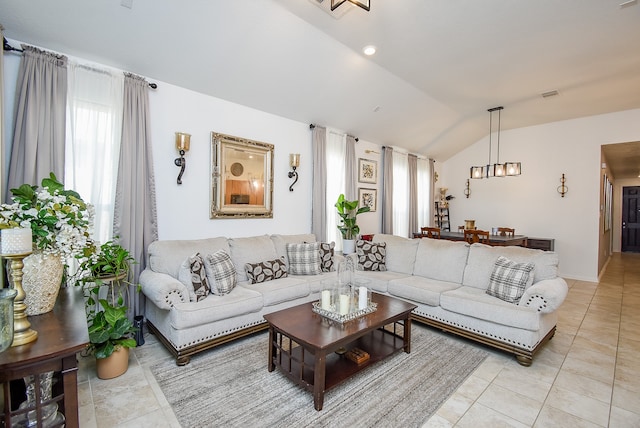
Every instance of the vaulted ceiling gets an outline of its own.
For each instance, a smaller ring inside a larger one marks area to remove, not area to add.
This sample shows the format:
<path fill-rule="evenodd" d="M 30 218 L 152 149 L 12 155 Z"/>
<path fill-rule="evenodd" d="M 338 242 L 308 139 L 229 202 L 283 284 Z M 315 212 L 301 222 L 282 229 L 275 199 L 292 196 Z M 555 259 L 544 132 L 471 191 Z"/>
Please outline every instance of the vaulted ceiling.
<path fill-rule="evenodd" d="M 330 13 L 327 0 L 188 0 L 28 0 L 0 0 L 0 21 L 8 38 L 102 63 L 295 120 L 332 126 L 374 143 L 395 145 L 442 161 L 488 134 L 488 108 L 503 105 L 502 130 L 640 107 L 640 7 L 637 0 L 535 0 L 372 0 L 370 13 L 347 3 Z M 376 45 L 377 53 L 370 58 L 361 53 L 364 45 Z M 558 95 L 545 98 L 540 94 L 556 90 Z"/>

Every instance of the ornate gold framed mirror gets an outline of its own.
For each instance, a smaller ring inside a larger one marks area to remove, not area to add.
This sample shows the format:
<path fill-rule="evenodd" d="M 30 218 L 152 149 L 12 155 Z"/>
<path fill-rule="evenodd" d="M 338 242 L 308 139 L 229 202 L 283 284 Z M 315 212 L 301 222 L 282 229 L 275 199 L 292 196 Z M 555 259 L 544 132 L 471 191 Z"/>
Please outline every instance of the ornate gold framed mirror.
<path fill-rule="evenodd" d="M 273 218 L 273 161 L 274 145 L 229 135 L 211 132 L 211 204 L 210 219 L 231 218 Z"/>

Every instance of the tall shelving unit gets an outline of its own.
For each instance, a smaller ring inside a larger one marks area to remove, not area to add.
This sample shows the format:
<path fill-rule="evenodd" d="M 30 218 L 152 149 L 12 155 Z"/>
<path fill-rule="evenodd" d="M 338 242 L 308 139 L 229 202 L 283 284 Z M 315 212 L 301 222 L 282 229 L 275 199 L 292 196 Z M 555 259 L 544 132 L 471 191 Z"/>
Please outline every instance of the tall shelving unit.
<path fill-rule="evenodd" d="M 435 201 L 435 223 L 441 230 L 446 231 L 450 231 L 449 210 L 448 204 L 445 204 L 439 201 Z"/>

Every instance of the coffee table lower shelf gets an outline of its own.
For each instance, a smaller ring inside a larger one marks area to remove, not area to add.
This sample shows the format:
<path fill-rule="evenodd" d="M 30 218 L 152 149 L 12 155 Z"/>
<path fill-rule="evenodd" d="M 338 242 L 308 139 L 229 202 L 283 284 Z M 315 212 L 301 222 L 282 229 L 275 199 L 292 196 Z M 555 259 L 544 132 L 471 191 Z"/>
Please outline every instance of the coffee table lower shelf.
<path fill-rule="evenodd" d="M 371 331 L 344 346 L 344 350 L 348 351 L 354 348 L 358 348 L 365 351 L 369 354 L 369 358 L 359 364 L 336 352 L 340 347 L 328 349 L 324 351 L 317 351 L 317 355 L 276 329 L 270 330 L 270 342 L 273 347 L 272 363 L 268 371 L 273 371 L 277 367 L 292 381 L 314 394 L 314 403 L 316 410 L 321 410 L 324 394 L 328 390 L 338 385 L 358 372 L 380 361 L 401 350 L 408 351 L 406 339 L 393 332 L 398 325 L 404 330 L 404 324 L 407 320 L 391 323 L 386 329 L 382 328 Z M 318 357 L 325 361 L 317 361 Z"/>

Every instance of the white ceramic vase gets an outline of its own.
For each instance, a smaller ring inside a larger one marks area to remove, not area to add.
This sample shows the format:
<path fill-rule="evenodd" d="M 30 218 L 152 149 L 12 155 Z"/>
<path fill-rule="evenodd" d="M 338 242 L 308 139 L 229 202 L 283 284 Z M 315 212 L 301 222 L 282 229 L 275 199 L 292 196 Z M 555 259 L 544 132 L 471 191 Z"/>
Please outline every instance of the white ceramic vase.
<path fill-rule="evenodd" d="M 52 310 L 59 292 L 62 280 L 64 266 L 60 257 L 54 254 L 44 254 L 40 252 L 35 252 L 23 260 L 24 265 L 22 283 L 25 294 L 26 315 L 30 316 L 43 314 Z"/>

